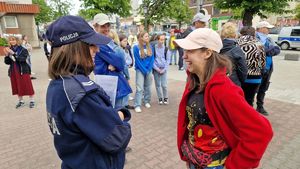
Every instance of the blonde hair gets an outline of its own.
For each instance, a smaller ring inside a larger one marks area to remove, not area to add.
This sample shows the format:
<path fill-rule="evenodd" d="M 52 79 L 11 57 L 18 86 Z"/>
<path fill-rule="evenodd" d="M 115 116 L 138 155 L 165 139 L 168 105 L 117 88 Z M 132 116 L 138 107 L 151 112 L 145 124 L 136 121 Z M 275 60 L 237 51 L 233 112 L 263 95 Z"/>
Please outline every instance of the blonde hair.
<path fill-rule="evenodd" d="M 108 36 L 112 39 L 115 40 L 113 41 L 119 45 L 120 45 L 120 42 L 119 37 L 117 33 L 111 30 L 112 31 L 110 31 Z"/>
<path fill-rule="evenodd" d="M 21 45 L 22 43 L 21 39 L 15 36 L 10 36 L 6 39 L 9 41 L 12 40 L 16 40 L 17 44 L 17 45 Z M 9 46 L 11 46 L 10 42 L 8 42 Z"/>
<path fill-rule="evenodd" d="M 149 56 L 152 56 L 152 50 L 150 46 L 150 44 L 151 43 L 147 42 L 146 43 L 147 54 L 145 54 L 144 50 L 144 46 L 143 37 L 145 34 L 149 34 L 146 32 L 142 32 L 138 34 L 138 44 L 140 52 L 140 56 L 141 58 L 145 58 Z"/>
<path fill-rule="evenodd" d="M 235 24 L 231 22 L 229 22 L 225 23 L 222 27 L 221 33 L 221 37 L 222 39 L 227 38 L 236 38 L 237 34 L 237 28 L 236 24 Z"/>

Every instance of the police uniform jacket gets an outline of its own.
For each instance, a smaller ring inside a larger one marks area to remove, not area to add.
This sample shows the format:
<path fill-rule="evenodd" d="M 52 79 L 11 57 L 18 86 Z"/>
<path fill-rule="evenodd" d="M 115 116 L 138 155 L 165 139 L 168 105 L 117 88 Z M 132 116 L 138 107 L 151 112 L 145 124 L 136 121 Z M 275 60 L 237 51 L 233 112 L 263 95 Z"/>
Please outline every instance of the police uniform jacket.
<path fill-rule="evenodd" d="M 131 137 L 131 131 L 129 123 L 127 122 L 131 116 L 128 110 L 121 110 L 124 114 L 125 118 L 123 122 L 119 116 L 116 109 L 112 108 L 109 98 L 101 87 L 97 85 L 86 76 L 82 75 L 76 75 L 72 76 L 61 76 L 61 79 L 52 80 L 49 85 L 46 98 L 48 121 L 49 126 L 51 131 L 54 136 L 54 144 L 57 152 L 62 162 L 61 169 L 121 169 L 124 167 L 125 157 L 125 149 L 128 144 Z"/>

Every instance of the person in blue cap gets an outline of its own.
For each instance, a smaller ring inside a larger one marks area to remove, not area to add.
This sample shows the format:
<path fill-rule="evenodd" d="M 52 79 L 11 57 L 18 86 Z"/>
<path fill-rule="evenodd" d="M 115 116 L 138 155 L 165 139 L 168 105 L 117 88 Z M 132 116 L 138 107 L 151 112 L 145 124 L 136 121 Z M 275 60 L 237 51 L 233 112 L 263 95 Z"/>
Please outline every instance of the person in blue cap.
<path fill-rule="evenodd" d="M 52 23 L 49 27 L 46 33 L 47 38 L 50 42 L 52 47 L 48 73 L 51 79 L 52 79 L 47 89 L 46 104 L 48 124 L 54 137 L 54 144 L 58 155 L 62 161 L 61 168 L 64 169 L 120 169 L 124 168 L 125 158 L 125 150 L 131 138 L 131 129 L 128 122 L 132 116 L 127 109 L 113 109 L 109 98 L 102 88 L 89 79 L 89 74 L 93 71 L 94 65 L 93 59 L 95 55 L 99 50 L 97 45 L 107 44 L 112 40 L 95 32 L 83 18 L 75 16 L 64 16 Z"/>

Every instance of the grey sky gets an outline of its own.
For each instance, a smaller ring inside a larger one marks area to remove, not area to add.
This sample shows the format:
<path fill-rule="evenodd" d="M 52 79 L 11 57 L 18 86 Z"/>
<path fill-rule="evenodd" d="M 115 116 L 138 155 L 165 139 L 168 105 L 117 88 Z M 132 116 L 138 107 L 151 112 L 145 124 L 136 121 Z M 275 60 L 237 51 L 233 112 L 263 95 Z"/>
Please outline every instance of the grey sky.
<path fill-rule="evenodd" d="M 73 15 L 77 15 L 80 8 L 80 6 L 82 2 L 81 2 L 78 0 L 72 0 L 71 3 L 71 4 L 75 6 L 73 8 L 70 12 L 70 14 Z"/>

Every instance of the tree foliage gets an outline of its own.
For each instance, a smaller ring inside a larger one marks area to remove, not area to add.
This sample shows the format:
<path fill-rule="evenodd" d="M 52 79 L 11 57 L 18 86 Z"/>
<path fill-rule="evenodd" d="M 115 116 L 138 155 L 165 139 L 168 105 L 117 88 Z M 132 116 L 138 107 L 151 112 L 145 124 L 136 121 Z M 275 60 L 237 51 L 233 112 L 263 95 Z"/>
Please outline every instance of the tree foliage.
<path fill-rule="evenodd" d="M 296 16 L 295 17 L 300 20 L 300 5 L 299 3 L 295 9 Z"/>
<path fill-rule="evenodd" d="M 68 15 L 70 12 L 71 8 L 71 4 L 69 1 L 65 0 L 48 0 L 48 5 L 45 0 L 33 0 L 32 3 L 35 4 L 39 5 L 40 11 L 40 13 L 35 16 L 35 19 L 37 24 L 46 23 L 56 19 L 62 16 Z"/>
<path fill-rule="evenodd" d="M 149 24 L 153 24 L 158 23 L 165 19 L 174 19 L 179 23 L 180 27 L 182 23 L 189 23 L 192 16 L 192 13 L 189 8 L 188 3 L 188 1 L 184 0 L 143 0 L 143 4 L 139 7 L 139 13 L 144 16 L 146 16 L 146 18 Z M 147 13 L 144 13 L 144 8 L 147 8 Z"/>
<path fill-rule="evenodd" d="M 70 2 L 66 0 L 52 0 L 48 1 L 52 9 L 52 19 L 55 20 L 62 16 L 69 15 L 72 8 L 71 6 L 72 6 Z"/>
<path fill-rule="evenodd" d="M 272 13 L 281 14 L 286 13 L 291 11 L 285 8 L 289 6 L 288 2 L 293 0 L 242 0 L 244 1 L 238 0 L 215 0 L 214 2 L 216 6 L 217 7 L 221 9 L 229 9 L 238 10 L 236 9 L 242 10 L 243 25 L 248 26 L 252 26 L 252 22 L 253 16 L 257 14 L 261 17 L 266 17 L 266 13 Z"/>
<path fill-rule="evenodd" d="M 52 20 L 52 10 L 50 6 L 46 4 L 45 0 L 32 0 L 32 3 L 35 4 L 39 5 L 40 11 L 40 13 L 36 15 L 35 16 L 35 20 L 37 24 L 49 22 Z"/>
<path fill-rule="evenodd" d="M 174 19 L 175 19 L 178 24 L 179 24 L 179 28 L 181 28 L 181 25 L 184 23 L 191 23 L 192 17 L 192 12 L 189 8 L 188 1 L 178 0 L 174 0 L 171 4 L 171 11 L 169 11 L 169 18 Z"/>
<path fill-rule="evenodd" d="M 131 6 L 130 1 L 131 0 L 79 0 L 83 2 L 83 5 L 84 9 L 82 9 L 79 11 L 79 15 L 87 19 L 91 19 L 95 15 L 98 13 L 112 14 L 116 14 L 122 17 L 125 17 L 130 15 Z"/>

